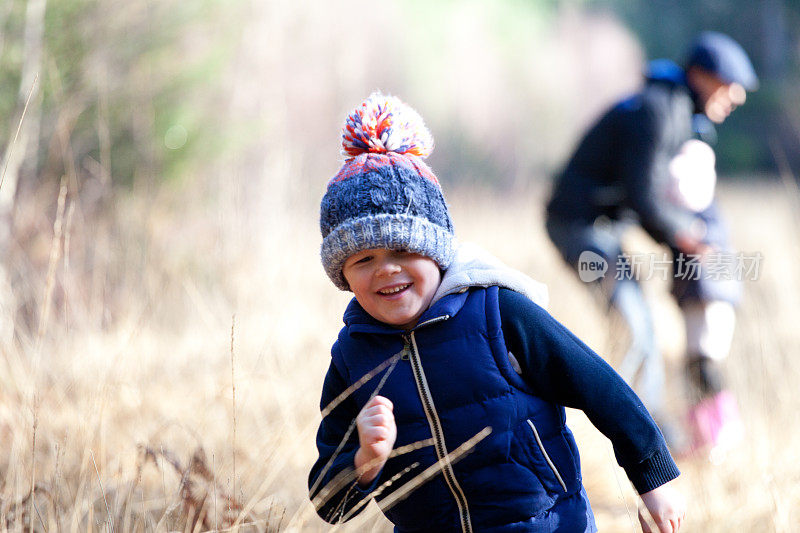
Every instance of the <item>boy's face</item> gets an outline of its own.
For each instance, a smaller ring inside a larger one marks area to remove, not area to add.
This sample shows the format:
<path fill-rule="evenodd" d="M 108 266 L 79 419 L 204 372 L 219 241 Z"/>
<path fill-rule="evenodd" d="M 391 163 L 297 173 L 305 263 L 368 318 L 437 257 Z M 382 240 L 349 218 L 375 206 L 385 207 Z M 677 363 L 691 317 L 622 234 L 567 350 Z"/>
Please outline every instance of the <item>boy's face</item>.
<path fill-rule="evenodd" d="M 441 281 L 441 276 L 438 265 L 430 258 L 414 253 L 380 248 L 363 250 L 349 257 L 345 262 L 342 272 L 357 300 L 366 312 L 379 321 L 406 329 L 412 328 L 428 307 Z"/>

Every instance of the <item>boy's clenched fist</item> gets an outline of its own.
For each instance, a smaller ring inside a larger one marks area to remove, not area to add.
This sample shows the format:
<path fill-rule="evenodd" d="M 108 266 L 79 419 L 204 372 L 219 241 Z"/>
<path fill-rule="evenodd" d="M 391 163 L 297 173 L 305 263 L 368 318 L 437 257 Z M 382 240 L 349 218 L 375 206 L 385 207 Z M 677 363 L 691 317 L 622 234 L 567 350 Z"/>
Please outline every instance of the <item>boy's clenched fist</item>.
<path fill-rule="evenodd" d="M 358 415 L 356 420 L 360 446 L 355 456 L 355 468 L 360 472 L 359 484 L 365 486 L 372 482 L 384 465 L 394 445 L 397 435 L 397 430 L 393 413 L 393 403 L 383 396 L 376 396 L 367 403 Z"/>

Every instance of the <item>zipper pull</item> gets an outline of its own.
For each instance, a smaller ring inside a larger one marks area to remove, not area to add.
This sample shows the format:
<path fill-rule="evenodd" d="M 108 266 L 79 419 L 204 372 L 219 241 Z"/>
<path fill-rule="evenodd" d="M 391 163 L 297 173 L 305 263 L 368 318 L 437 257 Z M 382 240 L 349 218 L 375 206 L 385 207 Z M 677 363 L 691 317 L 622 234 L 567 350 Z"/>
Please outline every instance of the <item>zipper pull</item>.
<path fill-rule="evenodd" d="M 403 360 L 408 361 L 410 357 L 410 342 L 407 335 L 403 335 L 404 346 L 400 353 L 400 359 Z"/>

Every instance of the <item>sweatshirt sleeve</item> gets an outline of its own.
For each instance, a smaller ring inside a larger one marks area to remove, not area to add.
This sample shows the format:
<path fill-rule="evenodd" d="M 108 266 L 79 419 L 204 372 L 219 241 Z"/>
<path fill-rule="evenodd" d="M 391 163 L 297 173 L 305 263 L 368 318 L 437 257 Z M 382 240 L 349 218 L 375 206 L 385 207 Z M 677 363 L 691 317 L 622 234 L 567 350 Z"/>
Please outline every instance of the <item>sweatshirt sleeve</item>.
<path fill-rule="evenodd" d="M 355 425 L 358 409 L 352 397 L 347 396 L 323 418 L 318 429 L 316 441 L 319 457 L 311 469 L 308 480 L 309 496 L 319 516 L 330 524 L 345 521 L 345 516 L 371 494 L 377 484 L 379 476 L 367 487 L 360 487 L 357 482 L 354 462 L 355 454 L 359 447 L 357 430 Z M 320 407 L 323 412 L 343 393 L 347 386 L 345 379 L 335 363 L 335 357 L 331 362 L 324 381 Z M 352 516 L 357 515 L 366 506 L 362 504 Z"/>
<path fill-rule="evenodd" d="M 612 443 L 617 461 L 641 495 L 677 477 L 680 473 L 668 450 L 660 430 L 636 394 L 608 364 L 548 313 L 525 296 L 507 289 L 500 289 L 499 298 L 502 328 L 507 347 L 519 362 L 523 377 L 539 397 L 551 402 L 584 411 L 590 420 Z"/>

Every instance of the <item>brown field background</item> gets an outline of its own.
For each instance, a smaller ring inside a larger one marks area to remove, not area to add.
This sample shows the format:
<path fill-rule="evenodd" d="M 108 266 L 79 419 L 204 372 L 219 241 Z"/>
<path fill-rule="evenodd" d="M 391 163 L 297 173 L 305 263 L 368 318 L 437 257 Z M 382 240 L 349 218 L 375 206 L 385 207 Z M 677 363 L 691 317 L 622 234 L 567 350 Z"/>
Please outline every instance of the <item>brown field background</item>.
<path fill-rule="evenodd" d="M 3 510 L 10 529 L 26 528 L 32 519 L 35 530 L 110 530 L 109 516 L 118 530 L 183 530 L 191 520 L 186 480 L 193 480 L 198 495 L 206 491 L 207 527 L 230 525 L 227 496 L 246 508 L 240 517 L 258 530 L 327 530 L 306 501 L 306 474 L 315 457 L 314 434 L 319 421 L 318 395 L 347 296 L 333 288 L 318 263 L 318 237 L 314 210 L 297 210 L 284 225 L 259 224 L 251 234 L 225 230 L 224 213 L 236 213 L 234 206 L 220 206 L 220 211 L 205 212 L 181 193 L 162 192 L 152 203 L 132 198 L 118 201 L 113 232 L 125 238 L 104 243 L 120 283 L 121 314 L 109 327 L 91 310 L 75 305 L 71 295 L 84 287 L 71 284 L 66 254 L 59 262 L 60 289 L 53 299 L 53 317 L 44 333 L 3 352 L 3 371 L 0 375 L 0 425 Z M 683 473 L 677 484 L 690 501 L 685 531 L 793 531 L 798 519 L 800 468 L 795 460 L 798 365 L 794 359 L 798 338 L 795 303 L 797 247 L 792 247 L 793 198 L 781 184 L 747 184 L 723 187 L 720 200 L 734 227 L 737 248 L 765 255 L 759 279 L 748 283 L 728 368 L 731 385 L 740 398 L 747 440 L 719 466 L 700 459 L 679 461 Z M 563 265 L 542 232 L 541 190 L 527 188 L 509 196 L 473 189 L 455 190 L 448 194 L 460 239 L 479 242 L 506 262 L 550 285 L 552 313 L 602 354 L 620 353 L 614 322 Z M 634 531 L 635 504 L 633 489 L 613 461 L 610 445 L 578 412 L 569 413 L 580 444 L 586 484 L 602 531 Z M 663 283 L 649 283 L 648 294 L 657 310 L 659 337 L 676 372 L 682 340 L 679 318 Z M 373 503 L 364 516 L 343 530 L 389 530 Z M 168 459 L 176 460 L 184 470 L 199 447 L 210 474 L 182 477 Z M 126 259 L 126 249 L 148 249 L 144 264 Z M 680 383 L 671 387 L 671 403 L 681 405 Z M 32 280 L 40 290 L 46 290 L 45 280 Z M 34 483 L 36 499 L 25 499 Z"/>
<path fill-rule="evenodd" d="M 339 165 L 337 140 L 345 112 L 377 87 L 401 96 L 422 112 L 438 144 L 429 162 L 441 179 L 460 240 L 479 243 L 507 263 L 550 286 L 550 312 L 613 364 L 624 348 L 625 332 L 564 265 L 544 234 L 542 207 L 548 192 L 547 178 L 591 118 L 612 99 L 635 86 L 643 53 L 630 33 L 610 16 L 566 8 L 546 24 L 529 15 L 509 16 L 516 3 L 502 1 L 498 12 L 473 1 L 456 10 L 428 6 L 424 19 L 392 2 L 374 3 L 375 16 L 367 22 L 357 16 L 364 3 L 352 1 L 335 6 L 278 1 L 240 3 L 223 18 L 227 31 L 215 31 L 218 10 L 183 28 L 166 66 L 192 61 L 225 39 L 232 57 L 184 97 L 184 105 L 204 111 L 185 124 L 189 135 L 218 141 L 226 147 L 191 156 L 170 179 L 161 179 L 155 156 L 127 184 L 110 186 L 92 174 L 86 160 L 76 161 L 66 189 L 47 175 L 17 197 L 14 234 L 0 288 L 15 296 L 15 309 L 2 308 L 0 335 L 0 531 L 191 531 L 196 530 L 329 531 L 307 502 L 306 475 L 314 460 L 321 385 L 348 296 L 332 287 L 319 264 L 318 206 L 326 183 Z M 721 184 L 718 194 L 738 251 L 763 254 L 759 279 L 747 282 L 727 371 L 747 429 L 745 442 L 717 466 L 702 459 L 681 459 L 678 486 L 688 499 L 686 532 L 791 532 L 800 524 L 800 463 L 798 328 L 800 194 L 793 176 L 738 176 Z M 579 412 L 568 415 L 581 449 L 584 479 L 601 531 L 636 531 L 636 497 L 604 438 Z M 665 283 L 653 279 L 644 288 L 656 311 L 657 331 L 670 371 L 670 405 L 679 413 L 685 405 L 679 376 L 683 326 Z M 150 86 L 169 78 L 170 69 L 155 62 L 147 78 L 134 71 L 136 100 L 129 105 L 140 133 L 157 155 L 166 153 Z M 103 61 L 114 61 L 114 48 L 106 48 L 85 71 L 84 93 L 64 105 L 102 97 Z M 342 531 L 390 531 L 390 525 L 372 505 Z M 134 2 L 127 13 L 141 26 L 178 2 L 153 12 Z M 645 235 L 631 233 L 629 250 L 662 253 Z M 68 161 L 72 153 L 54 141 L 48 157 Z M 513 22 L 497 30 L 498 17 Z"/>

